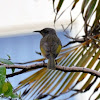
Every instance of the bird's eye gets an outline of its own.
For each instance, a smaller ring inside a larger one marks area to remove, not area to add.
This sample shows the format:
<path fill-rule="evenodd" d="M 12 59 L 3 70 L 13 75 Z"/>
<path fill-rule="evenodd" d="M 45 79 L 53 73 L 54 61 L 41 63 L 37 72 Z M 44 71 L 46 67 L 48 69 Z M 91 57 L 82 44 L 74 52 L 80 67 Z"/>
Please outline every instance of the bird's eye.
<path fill-rule="evenodd" d="M 43 29 L 44 34 L 45 33 L 48 33 L 50 31 Z"/>

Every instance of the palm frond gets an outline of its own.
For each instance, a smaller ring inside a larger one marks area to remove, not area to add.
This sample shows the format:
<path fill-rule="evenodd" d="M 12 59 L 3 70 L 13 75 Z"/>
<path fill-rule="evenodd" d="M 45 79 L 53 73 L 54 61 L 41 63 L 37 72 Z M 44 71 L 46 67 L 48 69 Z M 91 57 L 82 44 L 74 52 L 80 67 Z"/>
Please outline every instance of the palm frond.
<path fill-rule="evenodd" d="M 48 96 L 50 98 L 55 98 L 62 94 L 66 94 L 70 92 L 70 91 L 74 91 L 74 92 L 71 96 L 67 97 L 67 99 L 76 95 L 79 93 L 89 92 L 91 89 L 92 88 L 93 88 L 92 92 L 89 96 L 89 99 L 93 97 L 96 92 L 98 91 L 99 95 L 98 93 L 96 97 L 95 95 L 95 99 L 96 99 L 100 98 L 100 92 L 99 94 L 100 84 L 100 79 L 97 77 L 86 73 L 78 72 L 64 72 L 56 70 L 56 71 L 45 69 L 47 68 L 42 68 L 29 77 L 20 82 L 18 87 L 15 90 L 17 91 L 23 88 L 24 86 L 25 90 L 22 95 L 24 99 L 25 98 L 35 98 L 33 99 L 44 97 L 44 98 Z M 84 22 L 85 42 L 71 47 L 65 48 L 62 49 L 61 52 L 56 60 L 57 60 L 58 64 L 62 66 L 70 67 L 74 66 L 88 68 L 95 70 L 100 71 L 100 15 L 99 10 L 100 12 L 100 0 L 83 0 L 81 8 L 81 11 Z M 64 1 L 65 0 L 59 0 L 57 7 L 54 8 L 55 4 L 55 0 L 53 0 L 53 4 L 54 12 L 56 9 L 56 14 L 54 22 L 56 21 L 58 14 L 58 13 L 63 5 Z M 74 0 L 74 2 L 71 10 L 75 9 L 75 7 L 80 0 Z M 90 24 L 91 22 L 92 17 L 95 13 L 96 15 L 92 25 Z M 61 14 L 62 16 L 62 13 L 65 13 L 65 9 Z M 35 61 L 39 61 L 41 60 L 37 60 Z M 72 20 L 71 23 L 72 25 Z"/>
<path fill-rule="evenodd" d="M 82 93 L 83 92 L 89 91 L 96 82 L 99 81 L 97 85 L 94 89 L 94 91 L 98 88 L 100 88 L 99 82 L 100 84 L 99 78 L 94 77 L 96 76 L 88 75 L 87 73 L 73 72 L 69 72 L 65 73 L 61 71 L 55 70 L 57 71 L 49 70 L 45 69 L 47 68 L 43 68 L 41 69 L 29 77 L 20 82 L 19 86 L 16 88 L 16 92 L 17 91 L 26 86 L 28 86 L 27 87 L 23 93 L 23 97 L 26 98 L 37 98 L 42 94 L 47 94 L 57 95 L 65 93 L 69 91 L 69 92 L 75 90 L 73 91 L 77 90 L 78 91 L 76 95 L 80 92 Z M 92 40 L 89 40 L 76 46 L 71 47 L 63 49 L 61 51 L 60 55 L 59 55 L 57 60 L 59 65 L 65 66 L 68 67 L 76 66 L 79 67 L 83 67 L 93 69 L 99 71 L 100 67 L 100 42 L 95 41 L 91 39 Z M 83 82 L 82 86 L 79 87 L 81 88 L 77 88 L 77 86 L 82 82 Z M 100 39 L 100 35 L 98 35 L 93 38 L 95 38 Z M 99 46 L 96 46 L 97 44 Z M 74 95 L 75 94 L 71 95 L 74 96 Z M 96 42 L 96 45 L 95 44 Z"/>

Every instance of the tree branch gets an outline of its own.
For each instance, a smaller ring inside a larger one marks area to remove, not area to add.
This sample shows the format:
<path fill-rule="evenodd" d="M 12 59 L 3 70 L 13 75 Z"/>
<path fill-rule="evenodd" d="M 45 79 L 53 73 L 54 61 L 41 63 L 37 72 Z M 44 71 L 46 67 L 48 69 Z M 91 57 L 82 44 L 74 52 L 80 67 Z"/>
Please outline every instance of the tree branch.
<path fill-rule="evenodd" d="M 100 72 L 97 71 L 95 70 L 93 70 L 88 68 L 84 68 L 84 67 L 76 67 L 76 66 L 72 66 L 72 67 L 65 67 L 65 66 L 60 66 L 60 65 L 58 65 L 56 67 L 57 70 L 59 70 L 59 71 L 64 71 L 64 72 L 83 72 L 83 73 L 88 73 L 95 76 L 100 77 Z M 31 69 L 38 69 L 38 68 L 47 67 L 47 64 L 45 63 L 32 64 L 32 65 L 7 65 L 7 64 L 4 64 L 4 65 L 6 68 L 18 68 L 18 69 L 24 69 L 18 73 L 18 72 L 13 73 L 13 76 L 15 74 L 17 75 L 17 74 L 20 74 L 27 71 L 27 70 L 31 70 Z M 17 74 L 16 73 L 17 73 Z"/>

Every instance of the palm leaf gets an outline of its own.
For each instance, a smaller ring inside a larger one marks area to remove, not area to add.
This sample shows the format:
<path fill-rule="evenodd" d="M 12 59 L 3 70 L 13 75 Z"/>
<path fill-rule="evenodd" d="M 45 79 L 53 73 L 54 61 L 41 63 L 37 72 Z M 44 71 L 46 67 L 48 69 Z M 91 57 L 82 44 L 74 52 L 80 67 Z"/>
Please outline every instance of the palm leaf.
<path fill-rule="evenodd" d="M 99 93 L 100 83 L 100 79 L 92 75 L 86 73 L 76 72 L 67 72 L 65 73 L 61 71 L 56 70 L 56 71 L 45 69 L 47 68 L 43 68 L 36 72 L 32 75 L 20 82 L 19 86 L 15 89 L 17 91 L 23 88 L 25 88 L 25 90 L 22 95 L 24 99 L 29 98 L 35 98 L 33 99 L 44 97 L 44 98 L 48 96 L 49 96 L 49 98 L 57 97 L 62 94 L 66 93 L 66 94 L 70 92 L 71 91 L 76 91 L 70 96 L 66 98 L 68 98 L 72 97 L 78 94 L 79 93 L 83 93 L 87 91 L 87 92 L 89 91 L 94 87 L 94 90 L 92 90 L 92 95 L 89 96 L 89 98 L 92 98 L 93 94 L 97 92 L 98 91 Z M 84 26 L 84 30 L 87 37 L 90 31 L 90 34 L 98 33 L 98 35 L 95 34 L 95 36 L 92 35 L 89 39 L 86 37 L 86 41 L 77 45 L 71 47 L 65 48 L 62 49 L 61 52 L 56 60 L 57 60 L 58 64 L 62 66 L 70 67 L 74 66 L 88 68 L 100 71 L 100 31 L 100 27 L 98 30 L 98 26 L 100 25 L 99 19 L 100 21 L 100 12 L 99 14 L 100 8 L 100 0 L 83 0 L 81 11 L 85 23 Z M 56 10 L 57 10 L 55 21 L 58 13 L 63 5 L 64 1 L 63 3 L 64 0 L 59 0 Z M 96 17 L 95 18 L 92 27 L 89 26 L 90 21 L 94 13 L 96 13 Z M 73 4 L 72 8 L 73 10 L 79 1 L 80 0 L 74 0 L 74 4 Z M 100 93 L 94 98 L 96 99 L 100 98 Z M 53 0 L 53 8 L 54 6 L 55 0 Z M 97 84 L 95 87 L 94 86 L 94 84 Z M 37 60 L 35 61 L 39 61 L 41 60 Z M 87 28 L 90 27 L 89 29 Z M 98 81 L 98 84 L 97 83 Z"/>
<path fill-rule="evenodd" d="M 99 79 L 94 76 L 78 72 L 70 72 L 65 73 L 57 70 L 56 71 L 50 70 L 45 69 L 47 68 L 43 68 L 41 69 L 29 77 L 20 82 L 19 86 L 16 88 L 16 92 L 17 91 L 26 86 L 28 86 L 27 87 L 23 93 L 23 97 L 26 98 L 37 98 L 42 94 L 46 94 L 59 95 L 59 94 L 68 92 L 70 89 L 70 91 L 75 89 L 78 90 L 76 87 L 83 81 L 86 80 L 86 81 L 81 87 L 79 90 L 80 92 L 84 91 L 83 92 L 90 90 L 92 88 L 93 84 L 95 84 Z M 99 71 L 100 66 L 100 62 L 99 58 L 100 54 L 100 49 L 94 44 L 94 40 L 91 39 L 83 43 L 76 46 L 71 47 L 64 49 L 62 49 L 61 53 L 58 57 L 57 61 L 59 61 L 58 64 L 64 66 L 68 67 L 77 66 L 89 68 L 94 69 L 98 71 Z M 98 38 L 98 40 L 100 39 L 100 35 L 98 35 L 93 38 Z M 96 44 L 100 46 L 100 42 L 96 42 Z M 94 90 L 97 88 L 100 88 L 100 85 L 97 85 L 97 86 Z M 74 95 L 75 94 L 71 95 L 74 96 Z M 61 58 L 63 59 L 60 59 Z M 61 60 L 58 60 L 59 59 Z"/>

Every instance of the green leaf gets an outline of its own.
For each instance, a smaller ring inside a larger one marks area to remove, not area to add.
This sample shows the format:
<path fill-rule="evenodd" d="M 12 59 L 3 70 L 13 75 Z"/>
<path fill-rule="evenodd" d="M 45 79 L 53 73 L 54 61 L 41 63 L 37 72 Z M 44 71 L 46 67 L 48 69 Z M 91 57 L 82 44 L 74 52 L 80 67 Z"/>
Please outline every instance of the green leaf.
<path fill-rule="evenodd" d="M 2 93 L 3 93 L 7 92 L 8 88 L 7 82 L 6 81 L 3 85 L 2 89 Z"/>
<path fill-rule="evenodd" d="M 53 0 L 53 10 L 54 8 L 54 6 L 55 0 Z M 54 10 L 54 11 L 55 11 L 56 10 Z"/>
<path fill-rule="evenodd" d="M 11 94 L 11 98 L 18 98 L 18 95 L 17 95 L 13 93 Z M 20 99 L 19 98 L 19 100 L 20 100 Z"/>
<path fill-rule="evenodd" d="M 93 25 L 91 29 L 92 31 L 97 28 L 96 27 L 98 24 L 99 26 L 100 14 L 100 2 L 99 0 L 96 10 L 96 15 Z"/>
<path fill-rule="evenodd" d="M 73 3 L 72 9 L 74 9 L 74 8 L 79 1 L 80 0 L 74 0 L 74 5 Z"/>
<path fill-rule="evenodd" d="M 2 75 L 0 75 L 0 84 L 3 84 L 5 81 L 6 76 Z"/>
<path fill-rule="evenodd" d="M 82 15 L 84 12 L 84 10 L 87 5 L 89 1 L 90 0 L 83 0 L 83 1 L 82 5 L 81 10 Z"/>
<path fill-rule="evenodd" d="M 3 84 L 4 84 L 6 76 L 6 68 L 4 66 L 0 66 L 0 87 L 2 83 Z"/>
<path fill-rule="evenodd" d="M 97 98 L 94 100 L 99 100 L 100 98 L 100 93 Z"/>
<path fill-rule="evenodd" d="M 17 98 L 18 96 L 14 94 L 12 90 L 13 88 L 10 82 L 5 82 L 2 86 L 2 93 L 3 93 L 5 97 L 9 97 L 9 96 L 13 98 Z"/>
<path fill-rule="evenodd" d="M 2 90 L 3 92 L 6 97 L 11 96 L 12 92 L 12 84 L 11 86 L 10 82 L 5 82 L 4 86 Z M 7 88 L 6 91 L 3 89 Z"/>
<path fill-rule="evenodd" d="M 87 22 L 87 21 L 90 17 L 92 14 L 96 4 L 97 0 L 92 0 L 89 5 L 86 11 L 85 16 L 85 22 Z"/>
<path fill-rule="evenodd" d="M 12 65 L 13 63 L 9 60 L 1 58 L 0 57 L 0 62 L 4 64 Z M 12 73 L 14 73 L 15 69 L 16 68 L 12 68 Z M 9 57 L 9 56 L 8 55 L 8 57 Z"/>
<path fill-rule="evenodd" d="M 14 94 L 12 90 L 13 88 L 10 82 L 5 82 L 5 84 L 3 86 L 2 91 L 4 94 L 4 96 L 9 97 L 9 96 L 13 98 L 17 98 L 18 96 Z"/>
<path fill-rule="evenodd" d="M 11 61 L 6 59 L 0 58 L 0 61 L 1 63 L 10 65 L 13 64 Z"/>
<path fill-rule="evenodd" d="M 11 58 L 9 54 L 8 54 L 7 54 L 9 61 Z"/>
<path fill-rule="evenodd" d="M 21 99 L 21 90 L 18 96 L 19 99 Z"/>
<path fill-rule="evenodd" d="M 14 73 L 15 69 L 16 68 L 12 68 L 12 73 Z"/>
<path fill-rule="evenodd" d="M 6 75 L 6 68 L 4 66 L 0 66 L 0 74 L 2 75 Z"/>
<path fill-rule="evenodd" d="M 0 95 L 2 93 L 2 89 L 3 85 L 5 82 L 5 80 L 6 76 L 2 75 L 0 75 Z"/>
<path fill-rule="evenodd" d="M 57 6 L 57 13 L 58 13 L 64 1 L 65 0 L 59 0 L 59 2 Z"/>

